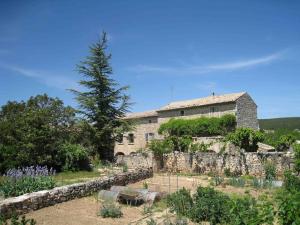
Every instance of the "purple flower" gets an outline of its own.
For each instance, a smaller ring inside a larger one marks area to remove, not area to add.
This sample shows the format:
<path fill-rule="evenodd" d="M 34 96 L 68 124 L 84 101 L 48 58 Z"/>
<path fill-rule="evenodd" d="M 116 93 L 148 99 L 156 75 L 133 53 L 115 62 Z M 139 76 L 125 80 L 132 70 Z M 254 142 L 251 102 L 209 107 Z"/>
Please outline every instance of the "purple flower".
<path fill-rule="evenodd" d="M 33 167 L 35 166 L 28 166 L 30 167 L 16 168 L 18 169 L 12 168 L 14 169 L 9 169 L 4 176 L 14 179 L 20 179 L 24 177 L 34 177 L 47 176 L 51 176 L 55 175 L 56 171 L 52 168 L 48 169 L 48 167 L 46 166 L 39 166 Z"/>

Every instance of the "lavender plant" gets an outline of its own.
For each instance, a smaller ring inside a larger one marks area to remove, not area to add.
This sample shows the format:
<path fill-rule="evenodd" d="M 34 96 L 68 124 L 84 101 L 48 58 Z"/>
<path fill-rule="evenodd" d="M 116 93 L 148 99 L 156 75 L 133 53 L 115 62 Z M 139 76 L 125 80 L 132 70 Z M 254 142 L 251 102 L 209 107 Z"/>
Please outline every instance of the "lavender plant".
<path fill-rule="evenodd" d="M 51 168 L 49 169 L 45 166 L 32 166 L 28 167 L 14 169 L 9 169 L 4 176 L 4 180 L 0 184 L 0 195 L 3 195 L 5 197 L 12 197 L 41 190 L 50 189 L 54 187 L 55 185 L 54 179 L 51 177 L 55 174 L 55 170 Z"/>

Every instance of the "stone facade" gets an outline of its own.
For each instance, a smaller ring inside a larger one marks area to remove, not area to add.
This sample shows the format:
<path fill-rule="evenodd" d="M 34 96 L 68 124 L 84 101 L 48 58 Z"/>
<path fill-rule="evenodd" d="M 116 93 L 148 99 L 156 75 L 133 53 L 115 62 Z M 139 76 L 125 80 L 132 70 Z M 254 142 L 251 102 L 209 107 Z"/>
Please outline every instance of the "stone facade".
<path fill-rule="evenodd" d="M 95 192 L 103 189 L 107 189 L 114 185 L 126 185 L 129 183 L 133 183 L 153 176 L 153 172 L 152 168 L 141 168 L 131 172 L 122 173 L 107 177 L 104 177 L 86 182 L 69 185 L 64 186 L 55 188 L 51 190 L 46 190 L 32 193 L 12 198 L 8 198 L 4 200 L 0 201 L 0 215 L 9 218 L 13 213 L 22 214 L 67 201 L 77 198 L 84 197 L 90 195 Z"/>
<path fill-rule="evenodd" d="M 259 127 L 258 121 L 257 118 L 257 106 L 251 97 L 246 93 L 244 95 L 237 99 L 236 104 L 236 111 L 237 127 L 249 127 L 254 129 L 258 129 Z"/>
<path fill-rule="evenodd" d="M 133 121 L 135 128 L 131 133 L 124 134 L 122 143 L 118 142 L 115 145 L 114 154 L 117 155 L 121 154 L 126 155 L 133 153 L 140 149 L 146 149 L 148 142 L 152 139 L 159 139 L 164 138 L 158 134 L 158 130 L 161 124 L 166 122 L 172 118 L 179 118 L 188 119 L 202 117 L 219 117 L 226 114 L 231 114 L 236 115 L 237 127 L 249 127 L 254 129 L 258 129 L 257 111 L 257 107 L 254 101 L 247 93 L 243 92 L 244 93 L 239 93 L 216 96 L 209 96 L 209 97 L 192 100 L 179 102 L 174 102 L 157 110 L 141 113 L 133 113 L 124 118 L 125 119 Z"/>

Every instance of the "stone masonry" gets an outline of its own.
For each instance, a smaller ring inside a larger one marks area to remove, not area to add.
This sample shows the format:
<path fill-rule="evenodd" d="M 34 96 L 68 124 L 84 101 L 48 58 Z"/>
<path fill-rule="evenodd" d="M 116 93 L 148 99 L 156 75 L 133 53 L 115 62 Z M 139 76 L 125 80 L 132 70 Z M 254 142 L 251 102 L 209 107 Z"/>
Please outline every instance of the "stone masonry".
<path fill-rule="evenodd" d="M 133 183 L 153 176 L 153 172 L 152 168 L 141 168 L 129 172 L 117 174 L 112 176 L 108 176 L 82 183 L 73 184 L 55 188 L 51 190 L 46 190 L 23 195 L 21 196 L 10 198 L 0 201 L 0 215 L 9 218 L 13 213 L 22 214 L 67 201 L 77 198 L 84 197 L 90 195 L 95 192 L 103 189 L 107 189 L 114 185 L 126 185 L 129 183 Z"/>
<path fill-rule="evenodd" d="M 163 137 L 158 134 L 158 130 L 161 124 L 164 123 L 173 118 L 177 118 L 188 119 L 202 117 L 219 117 L 226 114 L 231 114 L 236 115 L 237 127 L 249 127 L 254 129 L 258 129 L 257 110 L 257 106 L 248 93 L 244 92 L 240 93 L 236 93 L 223 95 L 214 95 L 203 98 L 177 102 L 173 102 L 157 110 L 139 113 L 133 113 L 128 115 L 123 119 L 132 121 L 135 125 L 134 131 L 124 134 L 121 142 L 116 142 L 114 152 L 115 155 L 128 155 L 142 149 L 147 148 L 148 143 L 153 139 L 162 139 Z"/>
<path fill-rule="evenodd" d="M 286 169 L 291 169 L 293 166 L 292 158 L 289 153 L 277 152 L 268 152 L 260 153 L 256 152 L 250 153 L 226 153 L 220 154 L 213 152 L 200 152 L 195 154 L 174 152 L 176 153 L 171 153 L 164 156 L 164 169 L 169 172 L 180 173 L 194 173 L 207 174 L 211 173 L 218 174 L 223 174 L 225 169 L 227 169 L 232 173 L 238 175 L 245 175 L 247 174 L 255 176 L 263 176 L 265 172 L 264 171 L 264 166 L 266 162 L 272 162 L 276 168 L 277 175 L 282 175 Z"/>

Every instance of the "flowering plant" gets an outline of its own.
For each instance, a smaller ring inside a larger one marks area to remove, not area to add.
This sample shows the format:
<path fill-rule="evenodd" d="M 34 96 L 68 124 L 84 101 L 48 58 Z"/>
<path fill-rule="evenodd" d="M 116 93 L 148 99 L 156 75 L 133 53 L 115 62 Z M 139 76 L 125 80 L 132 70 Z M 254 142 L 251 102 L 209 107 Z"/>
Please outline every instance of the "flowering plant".
<path fill-rule="evenodd" d="M 14 169 L 9 169 L 4 176 L 4 180 L 0 184 L 0 195 L 3 195 L 5 197 L 18 196 L 27 193 L 53 188 L 55 185 L 54 179 L 51 177 L 55 175 L 55 170 L 51 168 L 49 169 L 45 166 L 29 166 L 31 167 L 26 167 Z"/>

